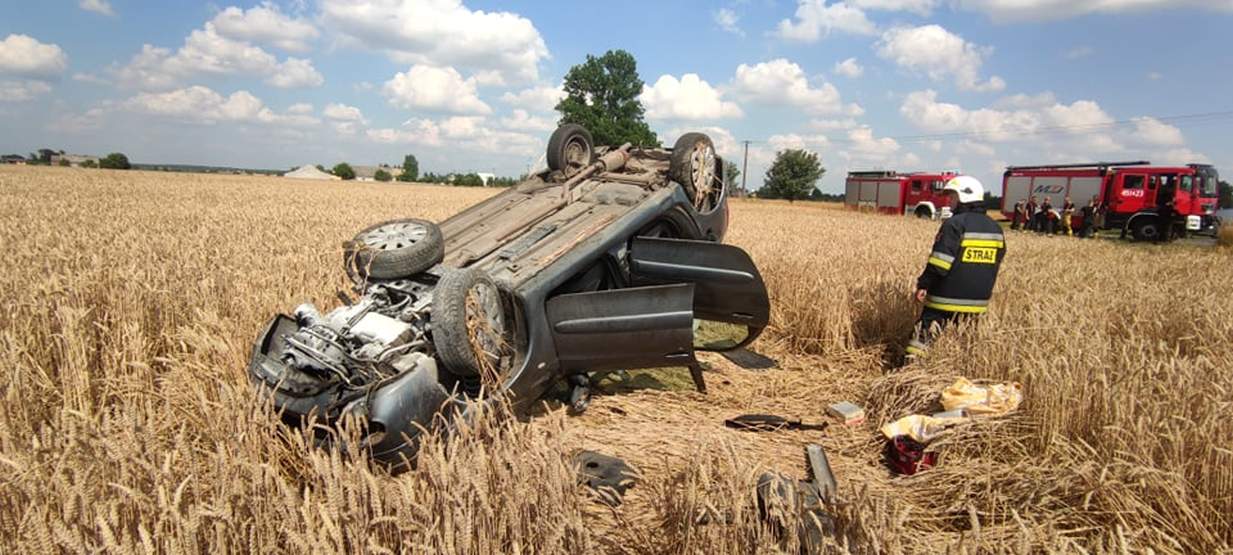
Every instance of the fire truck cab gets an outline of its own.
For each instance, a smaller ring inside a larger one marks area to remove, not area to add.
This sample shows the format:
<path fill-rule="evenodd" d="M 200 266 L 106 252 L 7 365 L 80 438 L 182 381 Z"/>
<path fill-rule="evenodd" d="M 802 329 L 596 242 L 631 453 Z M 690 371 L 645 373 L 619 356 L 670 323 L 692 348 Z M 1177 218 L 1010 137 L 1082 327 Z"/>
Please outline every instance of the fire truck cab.
<path fill-rule="evenodd" d="M 1077 229 L 1083 224 L 1078 209 L 1095 199 L 1097 206 L 1096 228 L 1121 230 L 1123 236 L 1130 234 L 1135 240 L 1154 240 L 1171 229 L 1176 234 L 1211 229 L 1215 224 L 1218 175 L 1213 166 L 1200 164 L 1181 166 L 1153 166 L 1149 161 L 1135 161 L 1041 166 L 1011 166 L 1004 172 L 1002 213 L 1009 218 L 1013 216 L 1015 203 L 1035 197 L 1039 203 L 1048 198 L 1054 209 L 1060 212 L 1067 197 L 1076 205 L 1076 211 L 1072 218 L 1072 226 Z"/>
<path fill-rule="evenodd" d="M 902 174 L 895 171 L 850 171 L 845 184 L 845 208 L 875 211 L 888 214 L 909 215 L 931 219 L 949 215 L 949 208 L 942 189 L 946 181 L 955 176 L 954 172 L 929 173 L 919 172 Z"/>

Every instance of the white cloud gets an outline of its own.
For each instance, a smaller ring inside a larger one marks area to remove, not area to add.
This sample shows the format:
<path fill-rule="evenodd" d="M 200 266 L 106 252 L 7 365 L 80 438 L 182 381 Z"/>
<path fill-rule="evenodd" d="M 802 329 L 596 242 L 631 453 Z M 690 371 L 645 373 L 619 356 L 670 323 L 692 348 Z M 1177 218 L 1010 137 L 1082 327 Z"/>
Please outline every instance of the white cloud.
<path fill-rule="evenodd" d="M 830 140 L 824 135 L 819 134 L 813 135 L 802 135 L 791 133 L 787 134 L 778 134 L 768 137 L 767 143 L 773 151 L 777 152 L 782 150 L 791 149 L 807 150 L 813 152 L 820 152 L 826 149 L 830 146 Z"/>
<path fill-rule="evenodd" d="M 339 103 L 330 103 L 323 109 L 322 114 L 325 118 L 335 121 L 358 122 L 364 122 L 365 118 L 359 108 Z"/>
<path fill-rule="evenodd" d="M 368 129 L 365 135 L 373 142 L 388 144 L 411 144 L 425 146 L 449 146 L 452 151 L 462 151 L 480 153 L 488 155 L 511 155 L 527 157 L 537 155 L 542 151 L 543 143 L 539 138 L 523 133 L 493 129 L 488 127 L 483 117 L 469 116 L 456 116 L 437 121 L 427 119 L 413 118 L 405 122 L 401 129 Z"/>
<path fill-rule="evenodd" d="M 1175 148 L 1156 153 L 1151 156 L 1153 162 L 1164 165 L 1182 165 L 1190 163 L 1211 163 L 1211 159 L 1204 154 L 1192 150 L 1188 148 Z"/>
<path fill-rule="evenodd" d="M 0 44 L 0 74 L 40 80 L 50 80 L 58 78 L 67 68 L 67 55 L 57 44 L 45 44 L 25 34 L 9 34 Z"/>
<path fill-rule="evenodd" d="M 226 97 L 204 86 L 193 86 L 161 93 L 141 93 L 125 101 L 121 107 L 133 112 L 191 123 L 211 125 L 220 122 L 279 124 L 294 126 L 311 126 L 320 122 L 317 118 L 295 113 L 279 114 L 272 111 L 258 98 L 244 90 L 235 92 Z"/>
<path fill-rule="evenodd" d="M 1140 142 L 1153 145 L 1170 146 L 1181 145 L 1185 143 L 1181 130 L 1174 126 L 1162 122 L 1154 118 L 1148 117 L 1140 117 L 1133 120 L 1135 125 L 1133 138 Z"/>
<path fill-rule="evenodd" d="M 1156 81 L 1163 79 L 1165 77 L 1160 72 L 1152 71 L 1146 74 L 1146 76 L 1149 80 Z"/>
<path fill-rule="evenodd" d="M 406 73 L 400 72 L 384 84 L 382 91 L 392 105 L 407 109 L 418 109 L 465 114 L 488 114 L 492 109 L 478 97 L 475 79 L 463 79 L 460 73 L 452 67 L 438 67 L 423 65 L 414 65 Z"/>
<path fill-rule="evenodd" d="M 921 129 L 933 133 L 957 134 L 964 141 L 956 145 L 956 151 L 985 156 L 993 156 L 988 143 L 1018 142 L 1042 152 L 1032 155 L 1044 160 L 1060 161 L 1114 154 L 1155 159 L 1164 147 L 1167 152 L 1184 148 L 1185 140 L 1181 129 L 1149 117 L 1133 118 L 1129 124 L 1117 121 L 1095 101 L 1079 100 L 1068 104 L 1060 102 L 1050 93 L 1035 95 L 1018 95 L 1000 100 L 990 107 L 969 110 L 956 104 L 938 101 L 936 91 L 926 90 L 908 94 L 900 108 L 901 115 Z"/>
<path fill-rule="evenodd" d="M 652 86 L 644 85 L 640 99 L 646 110 L 647 117 L 653 119 L 707 120 L 743 117 L 743 112 L 735 103 L 722 100 L 720 93 L 696 74 L 689 73 L 682 76 L 680 80 L 670 75 L 662 75 Z"/>
<path fill-rule="evenodd" d="M 859 78 L 863 73 L 864 69 L 855 58 L 851 58 L 851 57 L 835 64 L 832 71 L 836 74 L 850 78 Z"/>
<path fill-rule="evenodd" d="M 959 0 L 955 3 L 962 8 L 983 12 L 996 21 L 1048 20 L 1100 13 L 1107 14 L 1158 9 L 1173 9 L 1185 7 L 1203 8 L 1214 11 L 1233 12 L 1233 1 L 1227 0 Z"/>
<path fill-rule="evenodd" d="M 59 115 L 47 125 L 48 129 L 55 132 L 73 134 L 92 133 L 102 128 L 106 116 L 109 112 L 110 106 L 105 106 L 92 108 L 83 113 L 68 113 Z"/>
<path fill-rule="evenodd" d="M 819 115 L 826 114 L 847 113 L 851 115 L 860 115 L 863 111 L 858 104 L 850 104 L 845 106 L 842 102 L 839 91 L 828 82 L 819 87 L 812 87 L 800 66 L 785 59 L 776 59 L 750 66 L 742 64 L 737 67 L 732 86 L 736 94 L 753 102 L 774 105 L 781 105 L 785 104 L 804 109 L 807 113 Z"/>
<path fill-rule="evenodd" d="M 992 48 L 977 46 L 937 25 L 930 24 L 917 27 L 897 27 L 884 32 L 877 45 L 878 55 L 905 68 L 922 72 L 935 81 L 942 81 L 952 78 L 960 90 L 999 91 L 1005 88 L 1005 82 L 997 75 L 982 83 L 980 78 L 981 68 L 986 57 L 992 52 Z"/>
<path fill-rule="evenodd" d="M 865 9 L 891 11 L 907 11 L 918 15 L 927 16 L 939 4 L 939 0 L 848 0 L 855 7 Z"/>
<path fill-rule="evenodd" d="M 1084 58 L 1092 55 L 1095 51 L 1091 46 L 1085 45 L 1080 45 L 1071 49 L 1064 53 L 1064 57 L 1069 60 L 1074 60 Z"/>
<path fill-rule="evenodd" d="M 0 81 L 0 102 L 21 102 L 30 100 L 37 96 L 50 92 L 51 86 L 44 82 L 35 80 L 15 80 L 11 81 Z"/>
<path fill-rule="evenodd" d="M 724 128 L 715 126 L 704 126 L 700 127 L 692 126 L 690 127 L 679 127 L 671 129 L 664 133 L 660 133 L 660 136 L 665 138 L 666 143 L 671 144 L 684 134 L 692 132 L 700 132 L 705 134 L 711 139 L 716 151 L 720 156 L 736 161 L 738 156 L 741 152 L 741 146 L 730 131 Z"/>
<path fill-rule="evenodd" d="M 79 3 L 79 7 L 84 10 L 107 16 L 115 16 L 115 12 L 107 0 L 81 0 Z"/>
<path fill-rule="evenodd" d="M 265 2 L 260 5 L 245 10 L 234 6 L 226 8 L 215 16 L 212 22 L 218 34 L 234 39 L 272 45 L 283 50 L 298 52 L 307 52 L 310 48 L 309 43 L 319 36 L 319 31 L 308 20 L 289 16 L 283 13 L 277 5 L 269 2 Z"/>
<path fill-rule="evenodd" d="M 459 0 L 321 0 L 321 18 L 325 26 L 368 48 L 384 52 L 396 61 L 403 63 L 461 67 L 476 72 L 485 84 L 507 81 L 529 82 L 538 78 L 538 64 L 550 55 L 543 39 L 531 20 L 514 13 L 470 10 Z"/>
<path fill-rule="evenodd" d="M 740 36 L 744 37 L 744 31 L 738 27 L 739 17 L 733 9 L 729 8 L 721 8 L 712 12 L 712 19 L 722 30 Z"/>
<path fill-rule="evenodd" d="M 110 84 L 110 81 L 92 73 L 79 72 L 72 75 L 72 79 L 75 81 L 99 85 L 105 85 Z"/>
<path fill-rule="evenodd" d="M 565 98 L 566 94 L 562 87 L 536 86 L 515 92 L 505 92 L 501 97 L 501 101 L 512 106 L 536 112 L 546 112 L 553 111 L 557 103 Z"/>
<path fill-rule="evenodd" d="M 185 40 L 184 45 L 174 53 L 167 49 L 146 44 L 126 65 L 112 70 L 121 83 L 134 88 L 157 90 L 174 88 L 191 76 L 200 74 L 265 76 L 265 83 L 282 88 L 316 87 L 324 84 L 324 78 L 313 66 L 310 60 L 291 57 L 280 63 L 273 54 L 247 42 L 234 40 L 219 34 L 213 23 L 207 22 L 203 29 L 194 30 Z"/>
<path fill-rule="evenodd" d="M 861 127 L 848 131 L 848 138 L 849 144 L 846 150 L 861 155 L 853 158 L 873 159 L 881 160 L 899 151 L 900 145 L 896 140 L 888 137 L 876 138 L 871 127 Z"/>
<path fill-rule="evenodd" d="M 821 131 L 846 130 L 854 128 L 858 126 L 857 120 L 850 118 L 840 120 L 830 119 L 815 119 L 810 122 L 809 127 Z"/>
<path fill-rule="evenodd" d="M 314 109 L 312 104 L 308 103 L 295 103 L 288 107 L 286 111 L 293 114 L 311 114 Z"/>
<path fill-rule="evenodd" d="M 859 35 L 873 35 L 877 29 L 861 9 L 849 5 L 841 1 L 827 5 L 827 0 L 798 0 L 798 6 L 793 19 L 784 19 L 777 25 L 777 35 L 785 39 L 810 43 L 815 42 L 829 35 L 832 30 L 836 30 Z"/>
<path fill-rule="evenodd" d="M 528 111 L 523 109 L 514 109 L 510 116 L 501 119 L 500 122 L 503 127 L 514 130 L 533 131 L 553 131 L 557 126 L 557 122 L 549 118 L 534 116 L 530 115 Z"/>

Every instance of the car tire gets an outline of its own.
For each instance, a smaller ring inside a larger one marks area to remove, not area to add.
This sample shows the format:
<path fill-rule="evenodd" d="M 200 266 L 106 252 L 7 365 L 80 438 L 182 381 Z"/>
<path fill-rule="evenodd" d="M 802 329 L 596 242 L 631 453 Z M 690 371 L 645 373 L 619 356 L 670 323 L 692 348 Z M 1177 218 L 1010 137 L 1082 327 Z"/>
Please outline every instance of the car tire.
<path fill-rule="evenodd" d="M 719 189 L 715 189 L 715 171 L 716 155 L 712 141 L 707 134 L 692 132 L 683 135 L 676 141 L 670 159 L 669 177 L 681 185 L 694 208 L 701 213 L 708 213 L 718 206 L 723 187 L 721 182 Z"/>
<path fill-rule="evenodd" d="M 444 273 L 433 291 L 432 310 L 432 341 L 438 358 L 445 370 L 459 378 L 479 378 L 491 387 L 498 386 L 508 374 L 513 358 L 513 322 L 502 293 L 495 281 L 484 272 L 474 269 L 450 269 Z"/>
<path fill-rule="evenodd" d="M 568 178 L 592 163 L 594 152 L 592 134 L 582 126 L 577 124 L 564 124 L 556 129 L 549 139 L 546 155 L 547 165 L 551 171 L 561 171 Z"/>
<path fill-rule="evenodd" d="M 344 245 L 344 263 L 348 273 L 355 279 L 397 279 L 409 277 L 422 272 L 441 262 L 444 256 L 444 240 L 439 227 L 432 222 L 418 219 L 398 219 L 384 222 L 366 228 Z"/>

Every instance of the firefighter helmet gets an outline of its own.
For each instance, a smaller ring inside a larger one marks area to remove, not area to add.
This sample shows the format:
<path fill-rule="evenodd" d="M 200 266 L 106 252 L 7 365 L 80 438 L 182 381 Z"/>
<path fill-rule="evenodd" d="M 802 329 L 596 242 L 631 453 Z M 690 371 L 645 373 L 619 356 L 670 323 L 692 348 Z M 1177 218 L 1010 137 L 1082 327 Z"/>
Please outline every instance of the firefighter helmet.
<path fill-rule="evenodd" d="M 963 204 L 983 201 L 984 194 L 984 188 L 980 181 L 973 177 L 964 175 L 960 175 L 954 177 L 947 181 L 943 189 L 945 191 L 953 191 L 957 194 L 959 203 Z"/>

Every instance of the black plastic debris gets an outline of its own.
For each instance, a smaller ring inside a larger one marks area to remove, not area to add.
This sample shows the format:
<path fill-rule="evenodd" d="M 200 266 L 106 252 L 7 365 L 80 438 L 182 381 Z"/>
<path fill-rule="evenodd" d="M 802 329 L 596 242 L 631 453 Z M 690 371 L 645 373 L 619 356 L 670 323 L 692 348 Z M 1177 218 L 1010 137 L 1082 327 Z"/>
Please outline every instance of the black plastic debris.
<path fill-rule="evenodd" d="M 826 430 L 828 423 L 808 424 L 801 421 L 788 419 L 777 415 L 757 414 L 748 414 L 729 419 L 724 421 L 725 426 L 737 430 L 762 432 L 767 431 L 792 430 Z"/>
<path fill-rule="evenodd" d="M 582 450 L 574 455 L 573 461 L 578 471 L 578 477 L 580 485 L 585 485 L 595 492 L 601 501 L 612 506 L 620 505 L 624 494 L 630 488 L 634 486 L 637 480 L 637 472 L 622 459 L 590 450 Z"/>
<path fill-rule="evenodd" d="M 727 351 L 723 351 L 721 354 L 730 361 L 744 369 L 751 370 L 765 370 L 777 367 L 777 361 L 766 356 L 744 348 Z"/>

